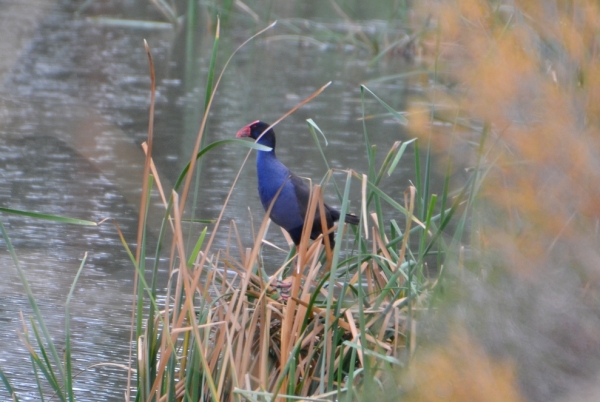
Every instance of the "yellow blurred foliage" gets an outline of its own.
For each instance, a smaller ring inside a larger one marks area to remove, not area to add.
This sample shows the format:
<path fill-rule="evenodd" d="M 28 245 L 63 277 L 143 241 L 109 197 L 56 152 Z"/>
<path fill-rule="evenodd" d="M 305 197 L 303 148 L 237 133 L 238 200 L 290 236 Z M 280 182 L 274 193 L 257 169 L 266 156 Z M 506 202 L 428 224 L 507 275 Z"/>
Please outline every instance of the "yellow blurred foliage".
<path fill-rule="evenodd" d="M 435 151 L 448 153 L 461 165 L 472 168 L 478 156 L 482 130 L 464 130 L 459 126 L 466 121 L 470 127 L 491 127 L 483 145 L 481 174 L 486 173 L 479 195 L 485 206 L 485 217 L 473 231 L 481 234 L 481 244 L 495 253 L 504 254 L 507 269 L 528 274 L 529 270 L 543 267 L 557 242 L 575 249 L 592 237 L 598 238 L 598 224 L 600 216 L 600 69 L 599 64 L 600 10 L 596 1 L 549 2 L 538 0 L 523 0 L 515 3 L 477 0 L 450 0 L 439 2 L 429 1 L 419 2 L 417 12 L 425 22 L 430 17 L 436 34 L 423 37 L 423 49 L 440 49 L 423 58 L 431 70 L 436 66 L 437 79 L 448 86 L 448 95 L 441 97 L 439 85 L 428 93 L 429 107 L 420 103 L 409 111 L 411 132 L 421 138 L 433 138 Z M 453 129 L 423 119 L 432 115 L 423 110 L 428 107 L 454 121 Z M 469 142 L 470 156 L 465 157 L 464 146 Z M 439 41 L 439 47 L 432 44 L 428 42 Z"/>
<path fill-rule="evenodd" d="M 418 356 L 415 362 L 411 366 L 409 373 L 403 377 L 403 387 L 406 393 L 402 401 L 415 402 L 433 402 L 437 401 L 454 402 L 512 402 L 523 401 L 516 387 L 514 369 L 510 363 L 496 361 L 488 356 L 474 340 L 470 339 L 465 330 L 457 330 L 450 337 L 449 344 L 436 347 Z"/>

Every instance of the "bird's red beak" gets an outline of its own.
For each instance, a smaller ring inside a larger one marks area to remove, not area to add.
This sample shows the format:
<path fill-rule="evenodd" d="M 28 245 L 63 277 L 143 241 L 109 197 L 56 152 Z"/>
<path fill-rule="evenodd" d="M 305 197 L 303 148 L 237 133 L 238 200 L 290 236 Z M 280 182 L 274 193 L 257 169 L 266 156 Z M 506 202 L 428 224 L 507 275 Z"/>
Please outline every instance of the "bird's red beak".
<path fill-rule="evenodd" d="M 248 137 L 252 136 L 251 135 L 251 132 L 250 125 L 248 125 L 239 130 L 236 135 L 237 138 Z"/>

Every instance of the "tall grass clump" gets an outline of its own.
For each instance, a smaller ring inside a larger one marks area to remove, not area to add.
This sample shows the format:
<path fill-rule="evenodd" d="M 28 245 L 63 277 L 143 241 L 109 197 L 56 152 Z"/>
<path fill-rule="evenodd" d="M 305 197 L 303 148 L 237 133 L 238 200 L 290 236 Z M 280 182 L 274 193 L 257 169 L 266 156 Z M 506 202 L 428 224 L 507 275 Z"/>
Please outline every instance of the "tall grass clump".
<path fill-rule="evenodd" d="M 32 310 L 32 315 L 27 321 L 21 312 L 21 319 L 23 326 L 23 332 L 19 334 L 25 346 L 29 352 L 35 382 L 41 399 L 48 395 L 61 401 L 71 401 L 75 400 L 73 381 L 75 375 L 71 363 L 70 326 L 70 317 L 69 306 L 76 284 L 85 264 L 87 257 L 87 253 L 85 253 L 65 301 L 65 342 L 64 349 L 59 356 L 59 349 L 47 326 L 25 272 L 20 263 L 5 226 L 0 220 L 0 230 L 6 248 L 12 259 L 20 281 L 26 294 Z M 47 214 L 12 209 L 1 207 L 0 212 L 7 214 L 17 215 L 30 218 L 46 220 L 67 224 L 90 226 L 97 226 L 96 222 Z M 13 401 L 19 401 L 19 396 L 11 384 L 11 380 L 0 367 L 0 379 L 3 383 L 5 389 Z"/>
<path fill-rule="evenodd" d="M 253 239 L 240 238 L 235 221 L 230 223 L 230 242 L 225 249 L 216 249 L 212 241 L 223 224 L 222 217 L 238 177 L 232 179 L 232 185 L 217 221 L 198 233 L 185 231 L 186 223 L 195 219 L 187 201 L 190 196 L 201 197 L 203 189 L 198 186 L 192 191 L 193 172 L 205 153 L 227 144 L 262 149 L 260 145 L 234 139 L 201 145 L 208 113 L 220 81 L 220 74 L 213 86 L 207 86 L 207 105 L 190 162 L 181 174 L 170 194 L 165 194 L 151 160 L 152 112 L 151 106 L 149 135 L 137 250 L 130 253 L 138 277 L 135 340 L 137 345 L 135 374 L 136 400 L 272 400 L 276 398 L 324 400 L 336 399 L 353 400 L 374 388 L 381 390 L 396 386 L 388 368 L 398 369 L 406 365 L 415 349 L 418 336 L 417 323 L 438 283 L 430 261 L 441 271 L 452 246 L 456 255 L 465 225 L 454 225 L 450 235 L 446 233 L 454 217 L 464 222 L 464 205 L 477 182 L 475 177 L 451 195 L 448 178 L 442 195 L 434 194 L 430 185 L 431 149 L 420 152 L 416 141 L 398 142 L 388 151 L 381 166 L 376 163 L 376 145 L 371 143 L 366 125 L 363 132 L 368 172 L 330 170 L 322 184 L 313 186 L 307 222 L 311 222 L 319 203 L 323 212 L 323 191 L 331 180 L 339 198 L 342 216 L 349 211 L 351 185 L 360 187 L 359 226 L 352 230 L 344 225 L 335 227 L 337 242 L 331 250 L 327 236 L 310 244 L 306 235 L 296 250 L 293 246 L 275 275 L 267 276 L 260 262 L 269 220 L 267 213 Z M 154 188 L 162 195 L 165 211 L 153 267 L 145 267 L 146 236 L 144 223 L 148 212 L 148 196 Z M 381 184 L 386 177 L 395 175 L 397 165 L 407 149 L 415 153 L 415 177 L 400 200 L 391 199 Z M 165 305 L 158 302 L 156 277 L 162 249 L 168 249 L 170 272 Z M 363 97 L 373 97 L 403 125 L 407 119 L 366 87 L 361 87 Z M 289 296 L 285 298 L 273 284 L 282 279 L 290 284 Z M 321 129 L 310 119 L 307 132 L 317 139 Z M 326 89 L 326 85 L 278 120 L 275 124 Z M 171 232 L 172 240 L 168 248 L 163 244 L 167 231 Z M 216 57 L 219 36 L 217 31 L 213 53 Z M 216 76 L 212 62 L 209 77 Z"/>

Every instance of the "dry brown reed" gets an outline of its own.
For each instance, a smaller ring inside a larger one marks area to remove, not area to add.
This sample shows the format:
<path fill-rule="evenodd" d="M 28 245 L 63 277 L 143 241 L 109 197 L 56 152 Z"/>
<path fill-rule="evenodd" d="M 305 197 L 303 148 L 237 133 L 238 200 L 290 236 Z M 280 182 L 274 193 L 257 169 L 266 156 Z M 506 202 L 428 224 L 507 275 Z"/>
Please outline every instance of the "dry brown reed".
<path fill-rule="evenodd" d="M 148 354 L 151 333 L 139 339 L 139 367 L 157 366 L 155 381 L 149 387 L 148 399 L 167 400 L 171 392 L 179 399 L 188 400 L 190 364 L 197 364 L 196 370 L 202 370 L 202 384 L 193 384 L 209 399 L 218 400 L 259 399 L 260 394 L 305 396 L 317 400 L 344 392 L 346 376 L 351 362 L 355 369 L 363 367 L 365 359 L 372 359 L 375 366 L 377 357 L 363 355 L 362 339 L 368 343 L 364 349 L 399 362 L 405 346 L 402 334 L 406 329 L 406 297 L 395 300 L 390 295 L 380 300 L 382 288 L 389 286 L 383 268 L 375 260 L 365 261 L 344 286 L 333 281 L 325 289 L 323 276 L 331 266 L 332 250 L 322 253 L 329 237 L 308 244 L 308 236 L 304 236 L 297 253 L 280 267 L 279 273 L 289 264 L 293 266 L 289 299 L 285 303 L 272 285 L 278 274 L 264 278 L 256 268 L 269 221 L 267 212 L 258 231 L 252 249 L 238 248 L 239 256 L 227 251 L 203 251 L 192 265 L 182 266 L 172 272 L 169 289 L 175 289 L 176 295 L 167 294 L 169 303 L 156 319 L 155 328 L 160 328 L 162 340 L 156 362 Z M 174 192 L 172 225 L 176 252 L 180 256 L 174 260 L 187 261 L 177 196 Z M 349 292 L 350 286 L 360 286 L 359 275 L 364 275 L 364 286 L 367 290 L 366 304 L 374 307 L 364 310 L 364 325 L 359 323 L 356 299 Z M 387 260 L 394 260 L 387 253 L 386 242 L 373 227 L 373 254 L 381 253 Z M 307 222 L 311 222 L 318 204 L 323 204 L 321 187 L 317 185 L 313 187 Z M 175 367 L 170 367 L 177 376 L 174 391 L 169 389 L 166 372 L 173 363 L 172 356 L 176 355 Z M 236 235 L 232 244 L 246 243 Z M 320 302 L 315 301 L 314 289 L 318 289 Z M 193 362 L 193 353 L 199 353 L 200 361 Z M 334 384 L 323 383 L 331 378 L 337 379 Z M 361 339 L 360 330 L 368 333 Z M 303 229 L 310 234 L 310 225 Z M 406 206 L 408 211 L 413 209 L 412 204 Z"/>

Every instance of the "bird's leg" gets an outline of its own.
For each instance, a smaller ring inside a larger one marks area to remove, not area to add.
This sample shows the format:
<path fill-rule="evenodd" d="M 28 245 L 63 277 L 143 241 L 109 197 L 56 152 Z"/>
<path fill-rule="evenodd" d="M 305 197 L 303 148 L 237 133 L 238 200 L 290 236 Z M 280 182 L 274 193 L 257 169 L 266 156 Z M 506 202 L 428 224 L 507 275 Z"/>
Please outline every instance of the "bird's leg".
<path fill-rule="evenodd" d="M 279 293 L 281 302 L 282 301 L 286 301 L 289 299 L 291 290 L 292 284 L 290 280 L 292 278 L 288 278 L 285 280 L 276 280 L 272 285 L 273 288 Z"/>
<path fill-rule="evenodd" d="M 291 288 L 292 284 L 290 281 L 286 279 L 287 280 L 277 280 L 273 286 L 279 288 L 283 289 L 287 289 Z"/>

